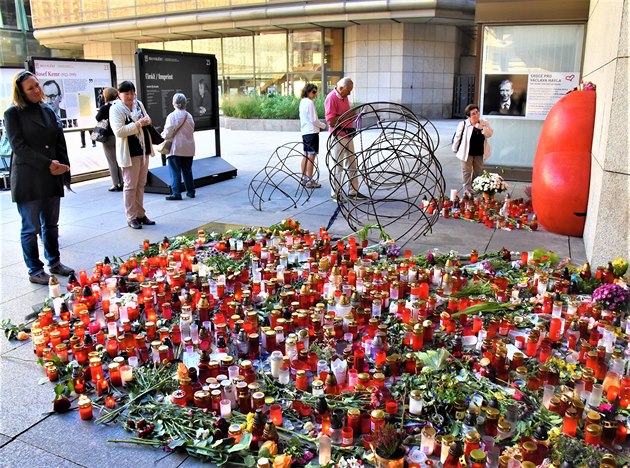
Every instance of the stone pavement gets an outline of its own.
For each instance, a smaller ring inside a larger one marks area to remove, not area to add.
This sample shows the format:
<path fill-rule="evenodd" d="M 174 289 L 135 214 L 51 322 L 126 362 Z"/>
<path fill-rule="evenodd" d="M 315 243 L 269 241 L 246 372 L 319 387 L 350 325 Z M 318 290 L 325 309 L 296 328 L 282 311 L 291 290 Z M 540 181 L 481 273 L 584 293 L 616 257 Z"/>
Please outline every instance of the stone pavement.
<path fill-rule="evenodd" d="M 316 230 L 327 224 L 336 207 L 331 200 L 327 171 L 322 167 L 321 186 L 306 204 L 285 211 L 255 210 L 249 202 L 247 190 L 250 180 L 263 166 L 275 148 L 284 143 L 300 141 L 299 132 L 277 132 L 221 130 L 222 157 L 238 169 L 238 176 L 230 180 L 197 189 L 196 198 L 173 202 L 164 200 L 164 195 L 147 194 L 144 201 L 148 216 L 158 224 L 135 231 L 127 226 L 120 192 L 108 192 L 110 177 L 74 184 L 75 193 L 68 193 L 62 201 L 60 227 L 61 261 L 77 270 L 91 270 L 96 262 L 106 256 L 124 257 L 137 250 L 145 239 L 155 242 L 165 236 L 171 236 L 194 229 L 209 222 L 268 226 L 290 216 L 300 221 L 305 228 Z M 50 414 L 54 394 L 50 383 L 38 384 L 44 376 L 43 368 L 36 364 L 31 342 L 6 341 L 3 334 L 0 338 L 0 467 L 78 466 L 95 467 L 114 465 L 118 467 L 171 466 L 197 466 L 200 462 L 181 454 L 167 454 L 160 450 L 124 444 L 108 444 L 106 439 L 125 438 L 129 435 L 118 427 L 97 426 L 92 422 L 81 421 L 76 411 L 63 415 Z M 467 253 L 474 248 L 480 253 L 499 250 L 503 245 L 514 252 L 542 247 L 573 258 L 574 264 L 585 262 L 583 239 L 556 235 L 540 230 L 536 232 L 495 230 L 458 220 L 441 218 L 428 235 L 404 245 L 416 254 L 435 249 Z M 41 303 L 47 296 L 47 288 L 29 283 L 19 244 L 20 220 L 9 192 L 0 192 L 0 318 L 22 323 L 34 304 Z M 438 158 L 442 166 L 447 190 L 461 187 L 461 175 L 458 161 L 450 150 L 450 141 L 458 120 L 443 120 L 434 122 L 441 136 Z M 197 132 L 197 154 L 213 154 L 212 132 Z M 80 149 L 79 136 L 75 133 L 67 136 L 70 151 L 102 152 L 101 147 Z M 340 216 L 329 231 L 333 237 L 340 237 L 352 231 Z M 512 197 L 522 197 L 527 183 L 509 183 Z M 327 136 L 325 132 L 321 137 L 322 149 Z M 324 155 L 320 153 L 320 165 L 324 166 Z M 159 158 L 154 158 L 152 165 L 159 165 Z"/>

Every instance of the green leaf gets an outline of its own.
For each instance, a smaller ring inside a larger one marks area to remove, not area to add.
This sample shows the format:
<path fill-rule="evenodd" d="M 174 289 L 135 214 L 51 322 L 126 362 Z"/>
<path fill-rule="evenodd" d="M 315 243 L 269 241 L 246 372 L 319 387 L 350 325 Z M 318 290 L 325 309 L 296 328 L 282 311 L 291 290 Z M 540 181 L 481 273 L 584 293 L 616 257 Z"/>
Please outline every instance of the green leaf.
<path fill-rule="evenodd" d="M 256 461 L 255 457 L 251 455 L 248 455 L 244 457 L 244 462 L 248 467 L 252 467 L 256 465 Z"/>
<path fill-rule="evenodd" d="M 186 440 L 184 439 L 176 439 L 178 440 L 174 440 L 168 444 L 168 447 L 171 449 L 175 449 L 178 447 L 187 445 L 186 444 Z"/>

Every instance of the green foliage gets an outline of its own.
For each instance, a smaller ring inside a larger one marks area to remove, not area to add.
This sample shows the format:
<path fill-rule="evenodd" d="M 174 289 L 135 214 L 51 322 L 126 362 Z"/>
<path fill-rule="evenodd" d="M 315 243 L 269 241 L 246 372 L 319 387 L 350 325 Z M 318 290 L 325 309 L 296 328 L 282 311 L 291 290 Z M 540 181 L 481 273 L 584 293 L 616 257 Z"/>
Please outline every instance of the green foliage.
<path fill-rule="evenodd" d="M 222 103 L 223 112 L 225 116 L 247 119 L 261 118 L 264 119 L 299 119 L 299 108 L 300 98 L 292 96 L 268 95 L 270 96 L 251 95 L 249 96 L 228 96 L 223 98 Z M 315 100 L 315 105 L 320 118 L 324 118 L 324 96 L 322 95 Z"/>

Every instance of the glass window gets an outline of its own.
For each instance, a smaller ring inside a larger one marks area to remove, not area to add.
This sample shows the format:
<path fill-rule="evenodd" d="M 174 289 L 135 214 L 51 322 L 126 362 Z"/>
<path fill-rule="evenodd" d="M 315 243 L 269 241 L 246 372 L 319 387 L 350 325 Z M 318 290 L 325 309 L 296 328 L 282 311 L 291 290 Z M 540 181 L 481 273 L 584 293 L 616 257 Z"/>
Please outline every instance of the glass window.
<path fill-rule="evenodd" d="M 327 70 L 343 71 L 343 29 L 324 29 L 324 45 L 325 49 L 324 62 Z"/>
<path fill-rule="evenodd" d="M 292 94 L 300 98 L 302 89 L 307 83 L 312 83 L 318 86 L 318 89 L 322 89 L 321 85 L 322 81 L 322 77 L 321 72 L 304 72 L 300 73 L 291 73 L 289 76 L 289 85 L 288 94 Z"/>
<path fill-rule="evenodd" d="M 525 111 L 501 116 L 487 110 L 491 108 L 483 103 L 484 98 L 490 102 L 491 97 L 489 91 L 485 93 L 487 80 L 498 79 L 505 75 L 513 77 L 511 86 L 512 96 L 510 106 L 520 100 L 523 105 L 521 109 L 526 109 L 528 81 L 528 73 L 545 72 L 580 73 L 583 45 L 584 25 L 529 25 L 525 26 L 484 26 L 481 85 L 482 95 L 481 108 L 487 113 L 484 117 L 490 121 L 494 131 L 493 137 L 489 140 L 492 150 L 492 158 L 488 161 L 491 165 L 507 167 L 524 168 L 533 168 L 533 161 L 543 120 L 529 120 Z M 506 80 L 500 80 L 499 87 Z"/>
<path fill-rule="evenodd" d="M 15 0 L 0 0 L 0 27 L 9 28 L 17 28 L 18 24 L 17 19 L 17 13 L 16 9 Z"/>
<path fill-rule="evenodd" d="M 255 56 L 255 63 L 256 73 L 282 72 L 286 72 L 287 68 L 287 36 L 285 32 L 279 33 L 265 33 L 255 36 L 254 40 Z"/>
<path fill-rule="evenodd" d="M 289 33 L 289 71 L 308 71 L 321 70 L 323 61 L 322 48 L 322 34 L 319 29 L 314 31 L 296 31 Z"/>
<path fill-rule="evenodd" d="M 192 40 L 182 40 L 180 41 L 169 41 L 164 43 L 164 50 L 182 52 L 192 52 Z"/>
<path fill-rule="evenodd" d="M 223 52 L 224 58 L 223 63 L 224 67 L 223 72 L 226 76 L 226 78 L 230 75 L 245 74 L 249 74 L 253 77 L 254 68 L 253 55 L 253 43 L 252 36 L 240 36 L 236 37 L 227 37 L 223 39 Z"/>

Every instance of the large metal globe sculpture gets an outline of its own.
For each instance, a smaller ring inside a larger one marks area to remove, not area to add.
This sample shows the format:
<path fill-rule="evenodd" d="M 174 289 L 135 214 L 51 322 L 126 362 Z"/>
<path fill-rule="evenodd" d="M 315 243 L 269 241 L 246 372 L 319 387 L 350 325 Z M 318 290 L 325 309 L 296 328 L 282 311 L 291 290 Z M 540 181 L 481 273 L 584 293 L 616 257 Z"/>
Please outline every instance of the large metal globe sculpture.
<path fill-rule="evenodd" d="M 329 170 L 330 181 L 340 212 L 351 228 L 357 230 L 364 226 L 376 224 L 388 234 L 393 233 L 396 238 L 415 238 L 428 233 L 439 218 L 438 209 L 430 213 L 423 207 L 423 201 L 441 200 L 445 191 L 445 183 L 441 166 L 435 155 L 439 142 L 439 135 L 434 125 L 428 119 L 416 117 L 408 108 L 398 104 L 385 102 L 377 102 L 362 105 L 351 109 L 340 117 L 327 142 L 326 164 Z M 333 149 L 335 145 L 352 152 L 356 158 L 356 179 L 358 194 L 354 193 L 352 181 L 354 173 L 349 163 L 350 158 L 334 158 Z M 350 126 L 356 130 L 347 138 L 336 137 L 337 129 Z"/>

